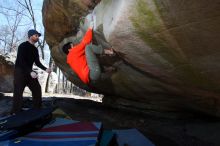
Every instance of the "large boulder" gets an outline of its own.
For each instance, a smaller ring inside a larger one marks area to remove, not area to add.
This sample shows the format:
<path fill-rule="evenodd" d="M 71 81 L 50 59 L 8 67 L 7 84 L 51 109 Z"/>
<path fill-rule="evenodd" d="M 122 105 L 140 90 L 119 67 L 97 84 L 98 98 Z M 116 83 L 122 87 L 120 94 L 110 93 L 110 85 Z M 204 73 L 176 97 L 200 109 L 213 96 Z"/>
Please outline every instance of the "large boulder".
<path fill-rule="evenodd" d="M 10 58 L 16 58 L 11 55 L 7 54 L 7 55 L 0 54 L 0 92 L 13 92 L 13 80 L 14 64 L 13 60 L 15 60 Z"/>
<path fill-rule="evenodd" d="M 95 6 L 92 14 L 95 21 L 95 29 L 94 34 L 96 40 L 106 40 L 108 44 L 112 46 L 117 55 L 113 57 L 103 56 L 99 57 L 101 66 L 112 66 L 118 70 L 110 74 L 104 73 L 105 77 L 92 87 L 84 85 L 66 63 L 66 56 L 63 52 L 59 44 L 70 36 L 75 38 L 79 28 L 80 18 L 85 16 L 89 13 L 88 8 L 83 1 L 73 0 L 44 0 L 43 13 L 43 18 L 46 34 L 46 39 L 51 49 L 52 55 L 56 63 L 70 80 L 75 84 L 82 88 L 92 91 L 105 94 L 104 102 L 122 108 L 130 108 L 141 112 L 154 113 L 166 112 L 169 113 L 179 113 L 187 109 L 195 110 L 216 116 L 220 116 L 220 67 L 218 62 L 220 61 L 220 53 L 219 49 L 220 43 L 220 4 L 218 0 L 209 1 L 203 0 L 186 1 L 186 0 L 177 1 L 165 0 L 161 1 L 157 0 L 103 0 Z"/>

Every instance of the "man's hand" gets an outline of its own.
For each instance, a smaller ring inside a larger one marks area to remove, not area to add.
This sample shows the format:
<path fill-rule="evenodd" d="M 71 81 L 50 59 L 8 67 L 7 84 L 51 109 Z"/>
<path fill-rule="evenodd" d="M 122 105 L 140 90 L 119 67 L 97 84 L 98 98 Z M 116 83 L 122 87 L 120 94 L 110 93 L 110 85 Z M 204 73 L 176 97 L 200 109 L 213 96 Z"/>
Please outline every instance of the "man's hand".
<path fill-rule="evenodd" d="M 47 68 L 46 71 L 49 75 L 52 71 L 52 69 L 51 68 Z"/>
<path fill-rule="evenodd" d="M 33 71 L 30 73 L 30 74 L 33 79 L 34 77 L 34 79 L 38 77 L 37 73 Z"/>

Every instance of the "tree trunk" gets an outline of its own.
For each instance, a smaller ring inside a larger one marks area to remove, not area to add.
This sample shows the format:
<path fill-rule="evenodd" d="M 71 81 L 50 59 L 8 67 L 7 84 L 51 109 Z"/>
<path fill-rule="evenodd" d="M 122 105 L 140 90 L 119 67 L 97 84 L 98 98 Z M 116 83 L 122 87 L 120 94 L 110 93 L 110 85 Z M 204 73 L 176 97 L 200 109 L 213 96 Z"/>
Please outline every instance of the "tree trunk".
<path fill-rule="evenodd" d="M 49 81 L 50 75 L 48 75 L 45 88 L 45 92 L 48 92 L 49 86 Z M 53 62 L 52 57 L 50 57 L 49 66 L 49 67 L 53 66 Z"/>
<path fill-rule="evenodd" d="M 57 91 L 59 94 L 60 88 L 59 90 L 60 86 L 60 70 L 61 69 L 57 68 L 58 74 L 58 78 Z"/>
<path fill-rule="evenodd" d="M 64 94 L 65 92 L 65 79 L 63 74 L 62 79 L 62 90 Z"/>

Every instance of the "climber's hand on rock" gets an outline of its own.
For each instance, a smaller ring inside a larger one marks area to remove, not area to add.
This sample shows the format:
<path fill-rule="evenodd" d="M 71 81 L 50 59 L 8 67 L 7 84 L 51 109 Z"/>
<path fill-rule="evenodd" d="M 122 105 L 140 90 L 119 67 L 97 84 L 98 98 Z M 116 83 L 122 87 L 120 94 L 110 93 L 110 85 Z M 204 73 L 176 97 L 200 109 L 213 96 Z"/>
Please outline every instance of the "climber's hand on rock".
<path fill-rule="evenodd" d="M 114 52 L 112 48 L 107 48 L 109 49 L 104 49 L 104 54 L 110 55 L 114 55 Z"/>

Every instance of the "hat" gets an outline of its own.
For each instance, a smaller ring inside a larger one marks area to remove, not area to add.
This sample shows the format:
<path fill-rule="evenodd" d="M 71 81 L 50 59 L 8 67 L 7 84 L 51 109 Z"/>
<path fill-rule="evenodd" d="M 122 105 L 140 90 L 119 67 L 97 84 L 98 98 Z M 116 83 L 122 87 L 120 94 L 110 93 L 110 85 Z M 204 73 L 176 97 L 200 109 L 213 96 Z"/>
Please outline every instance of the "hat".
<path fill-rule="evenodd" d="M 42 34 L 37 31 L 33 29 L 32 29 L 28 31 L 28 38 L 29 38 L 34 35 L 37 34 L 38 34 L 40 38 L 41 35 Z"/>

